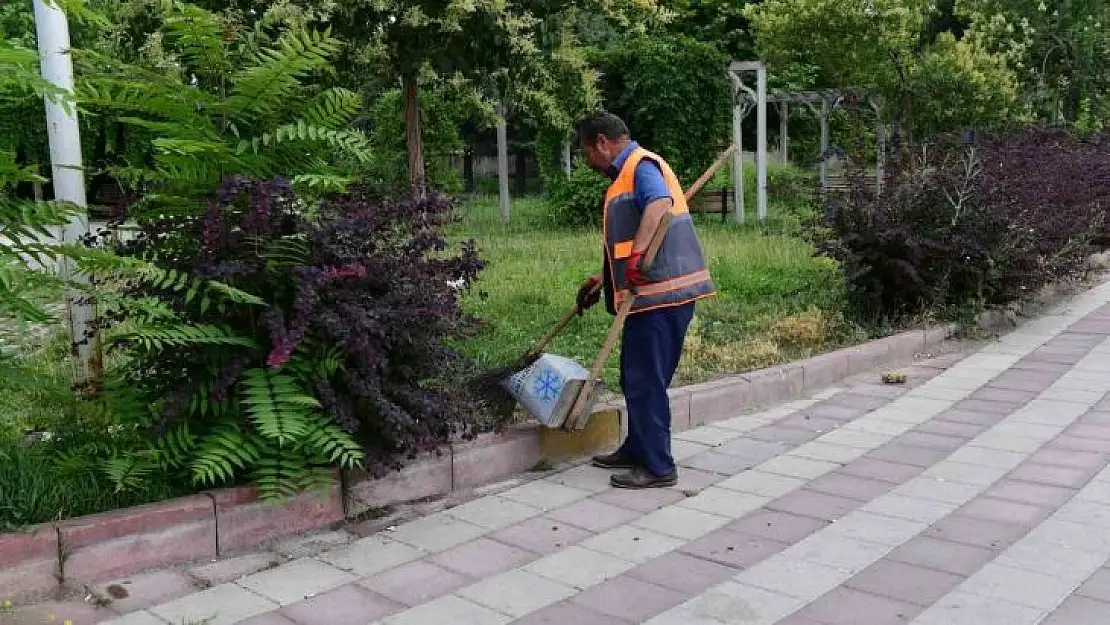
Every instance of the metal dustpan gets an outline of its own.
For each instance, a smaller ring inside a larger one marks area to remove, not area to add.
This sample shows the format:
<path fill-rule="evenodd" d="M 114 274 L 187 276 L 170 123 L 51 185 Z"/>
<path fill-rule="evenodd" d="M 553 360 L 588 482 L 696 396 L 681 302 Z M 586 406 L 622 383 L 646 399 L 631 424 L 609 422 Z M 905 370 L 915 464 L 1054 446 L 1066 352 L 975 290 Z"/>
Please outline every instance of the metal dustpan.
<path fill-rule="evenodd" d="M 564 426 L 582 389 L 590 375 L 590 371 L 572 359 L 552 354 L 543 353 L 526 368 L 506 378 L 502 383 L 502 388 L 518 402 L 539 422 L 549 428 L 560 428 Z M 586 408 L 587 412 L 592 409 L 604 391 L 603 384 L 594 384 L 590 390 Z"/>

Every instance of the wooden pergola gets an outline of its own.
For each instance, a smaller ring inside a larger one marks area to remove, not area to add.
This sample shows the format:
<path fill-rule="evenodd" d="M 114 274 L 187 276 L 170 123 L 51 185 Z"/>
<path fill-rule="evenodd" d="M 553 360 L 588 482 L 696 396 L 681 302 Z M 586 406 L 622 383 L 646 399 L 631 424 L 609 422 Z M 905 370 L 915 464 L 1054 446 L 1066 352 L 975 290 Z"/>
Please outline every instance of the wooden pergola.
<path fill-rule="evenodd" d="M 829 184 L 828 164 L 830 153 L 829 119 L 835 110 L 845 105 L 856 106 L 868 105 L 875 113 L 877 127 L 876 188 L 881 194 L 884 175 L 886 130 L 881 117 L 882 97 L 867 89 L 854 88 L 795 91 L 766 90 L 766 67 L 764 61 L 731 62 L 728 72 L 734 87 L 733 110 L 733 143 L 739 147 L 733 158 L 733 190 L 737 207 L 733 218 L 742 223 L 745 218 L 742 159 L 742 123 L 753 107 L 757 112 L 757 216 L 760 221 L 766 219 L 767 203 L 767 106 L 770 102 L 778 106 L 780 123 L 780 151 L 783 162 L 788 160 L 788 137 L 790 106 L 806 105 L 818 116 L 820 123 L 820 176 L 822 193 L 828 192 Z M 745 78 L 755 73 L 756 85 L 754 89 L 745 83 Z"/>

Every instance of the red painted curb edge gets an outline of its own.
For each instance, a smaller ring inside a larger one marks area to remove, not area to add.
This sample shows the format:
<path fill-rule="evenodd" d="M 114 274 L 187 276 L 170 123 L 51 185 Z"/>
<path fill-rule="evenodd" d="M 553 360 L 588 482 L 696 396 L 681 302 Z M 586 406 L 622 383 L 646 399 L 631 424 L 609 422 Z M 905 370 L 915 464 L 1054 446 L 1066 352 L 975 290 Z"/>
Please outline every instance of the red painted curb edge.
<path fill-rule="evenodd" d="M 351 472 L 342 479 L 339 473 L 326 493 L 304 493 L 281 505 L 265 505 L 250 486 L 213 491 L 148 505 L 41 525 L 20 532 L 0 533 L 0 600 L 27 601 L 149 569 L 220 557 L 286 536 L 338 526 L 344 519 L 372 509 L 471 488 L 529 470 L 542 460 L 537 425 L 514 426 L 504 433 L 482 435 L 472 441 L 454 443 L 437 455 L 427 455 L 382 479 L 372 479 Z M 671 390 L 674 429 L 680 430 L 736 416 L 738 405 L 750 409 L 788 401 L 866 370 L 908 362 L 954 336 L 955 324 L 906 332 L 776 367 Z M 597 409 L 624 410 L 620 402 Z"/>

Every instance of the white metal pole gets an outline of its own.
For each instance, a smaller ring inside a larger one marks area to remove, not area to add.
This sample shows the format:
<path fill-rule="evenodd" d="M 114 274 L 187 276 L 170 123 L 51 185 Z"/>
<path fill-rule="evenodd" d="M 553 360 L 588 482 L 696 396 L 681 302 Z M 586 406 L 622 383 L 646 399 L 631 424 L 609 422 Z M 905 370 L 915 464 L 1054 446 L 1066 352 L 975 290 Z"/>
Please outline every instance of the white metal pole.
<path fill-rule="evenodd" d="M 734 198 L 734 211 L 733 220 L 738 223 L 743 223 L 746 218 L 746 212 L 744 194 L 743 147 L 742 127 L 744 115 L 743 109 L 742 80 L 736 73 L 730 72 L 734 93 L 734 101 L 732 121 L 733 141 L 736 149 L 732 157 L 732 183 Z"/>
<path fill-rule="evenodd" d="M 61 230 L 61 241 L 65 244 L 78 244 L 89 232 L 80 136 L 75 104 L 56 101 L 47 96 L 45 106 L 54 193 L 56 201 L 72 203 L 81 209 Z M 71 288 L 67 291 L 67 310 L 73 348 L 73 380 L 78 393 L 94 389 L 101 377 L 103 369 L 98 333 L 95 329 L 95 310 L 88 296 L 79 289 Z M 43 77 L 68 94 L 73 92 L 73 73 L 67 17 L 61 9 L 45 0 L 33 0 L 41 70 Z M 61 258 L 60 268 L 63 279 L 77 283 L 87 283 L 87 276 L 76 275 L 71 259 Z"/>
<path fill-rule="evenodd" d="M 569 176 L 572 171 L 571 140 L 567 138 L 563 140 L 562 149 L 562 167 L 565 174 Z"/>
<path fill-rule="evenodd" d="M 498 148 L 498 169 L 499 191 L 500 215 L 503 222 L 508 222 L 510 218 L 511 206 L 511 200 L 509 191 L 508 151 L 507 144 L 507 126 L 505 108 L 503 102 L 498 102 L 496 111 L 498 116 L 497 127 L 496 131 Z"/>
<path fill-rule="evenodd" d="M 757 126 L 758 130 L 757 143 L 757 213 L 759 221 L 765 220 L 767 215 L 767 89 L 766 68 L 765 64 L 760 63 L 757 73 Z"/>

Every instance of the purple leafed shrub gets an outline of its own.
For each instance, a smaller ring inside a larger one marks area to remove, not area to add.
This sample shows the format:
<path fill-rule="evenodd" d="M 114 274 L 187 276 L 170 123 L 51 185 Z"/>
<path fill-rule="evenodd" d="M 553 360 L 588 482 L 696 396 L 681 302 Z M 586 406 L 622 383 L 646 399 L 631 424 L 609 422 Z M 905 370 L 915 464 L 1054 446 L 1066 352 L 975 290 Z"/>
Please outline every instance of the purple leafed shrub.
<path fill-rule="evenodd" d="M 818 249 L 843 263 L 852 299 L 860 314 L 869 319 L 888 319 L 930 311 L 952 312 L 1013 301 L 1052 281 L 1079 275 L 1094 242 L 1105 237 L 1105 214 L 1110 204 L 1110 135 L 1081 138 L 1060 130 L 1026 126 L 1006 133 L 941 137 L 922 144 L 895 146 L 881 196 L 876 194 L 874 178 L 863 177 L 850 181 L 849 190 L 829 197 Z"/>
<path fill-rule="evenodd" d="M 138 237 L 120 250 L 196 278 L 218 281 L 262 298 L 268 306 L 206 303 L 184 297 L 179 289 L 142 286 L 133 295 L 153 296 L 169 305 L 180 318 L 192 323 L 226 327 L 253 340 L 255 347 L 221 344 L 162 345 L 134 367 L 134 382 L 162 401 L 158 432 L 183 422 L 204 424 L 209 412 L 196 410 L 195 395 L 218 406 L 234 393 L 234 386 L 246 370 L 263 367 L 270 371 L 288 371 L 305 383 L 330 418 L 364 446 L 366 469 L 379 473 L 398 464 L 404 457 L 439 446 L 454 435 L 472 435 L 476 401 L 461 388 L 455 375 L 469 364 L 449 346 L 473 326 L 459 307 L 458 282 L 470 283 L 483 267 L 472 242 L 451 254 L 441 231 L 450 217 L 452 203 L 439 196 L 373 201 L 358 191 L 309 207 L 300 202 L 286 182 L 232 179 L 210 198 L 203 216 L 145 222 Z"/>

